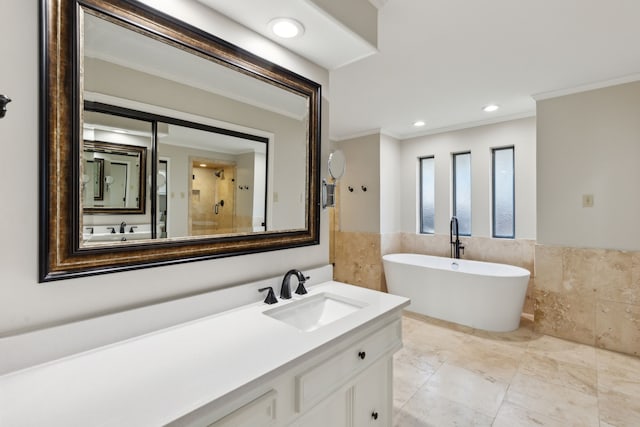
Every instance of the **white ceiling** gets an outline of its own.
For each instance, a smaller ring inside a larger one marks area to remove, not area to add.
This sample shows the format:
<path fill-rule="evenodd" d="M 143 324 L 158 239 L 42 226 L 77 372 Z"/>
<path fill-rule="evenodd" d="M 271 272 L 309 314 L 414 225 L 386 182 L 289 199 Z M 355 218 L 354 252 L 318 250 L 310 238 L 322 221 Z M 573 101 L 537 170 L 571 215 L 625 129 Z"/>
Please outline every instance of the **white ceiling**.
<path fill-rule="evenodd" d="M 88 57 L 99 59 L 194 87 L 299 120 L 305 118 L 307 110 L 307 99 L 301 96 L 264 82 L 167 44 L 104 20 L 90 14 L 85 14 L 84 54 Z"/>
<path fill-rule="evenodd" d="M 197 0 L 262 35 L 305 57 L 327 69 L 334 69 L 375 53 L 376 49 L 322 9 L 311 0 Z M 303 37 L 291 39 L 283 39 L 276 36 L 270 31 L 268 25 L 271 20 L 282 17 L 294 18 L 301 22 L 305 29 Z"/>
<path fill-rule="evenodd" d="M 331 137 L 339 140 L 377 130 L 401 138 L 535 114 L 533 95 L 565 90 L 612 80 L 627 81 L 640 79 L 640 24 L 640 1 L 636 0 L 389 0 L 379 12 L 379 53 L 331 72 Z M 492 115 L 480 109 L 488 103 L 497 103 L 502 107 Z M 426 121 L 426 127 L 416 129 L 411 124 L 418 119 Z"/>
<path fill-rule="evenodd" d="M 640 39 L 640 0 L 369 0 L 380 7 L 378 53 L 350 63 L 343 58 L 335 61 L 349 64 L 330 71 L 330 135 L 332 139 L 341 140 L 378 131 L 402 139 L 414 136 L 534 115 L 536 103 L 531 96 L 539 94 L 561 93 L 640 79 L 640 49 L 637 43 Z M 283 4 L 304 3 L 308 1 L 200 0 L 261 34 L 265 34 L 265 22 L 288 11 Z M 305 36 L 314 42 L 301 48 L 290 45 L 286 47 L 312 60 L 318 51 L 328 51 L 340 57 L 349 50 L 331 37 L 332 28 L 309 25 L 292 10 L 290 15 L 303 21 L 307 28 Z M 502 107 L 495 113 L 485 113 L 480 109 L 488 103 L 497 103 Z M 412 122 L 424 119 L 426 126 L 414 129 Z"/>

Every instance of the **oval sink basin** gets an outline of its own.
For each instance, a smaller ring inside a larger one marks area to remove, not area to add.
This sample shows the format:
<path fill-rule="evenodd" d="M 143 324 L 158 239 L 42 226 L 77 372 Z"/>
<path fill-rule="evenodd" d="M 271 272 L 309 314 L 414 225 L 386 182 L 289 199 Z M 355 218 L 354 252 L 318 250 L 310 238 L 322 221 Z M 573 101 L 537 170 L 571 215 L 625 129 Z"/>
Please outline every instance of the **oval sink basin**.
<path fill-rule="evenodd" d="M 304 332 L 310 332 L 355 312 L 368 304 L 328 293 L 320 293 L 320 294 L 309 296 L 283 306 L 264 311 L 263 314 L 288 324 Z"/>

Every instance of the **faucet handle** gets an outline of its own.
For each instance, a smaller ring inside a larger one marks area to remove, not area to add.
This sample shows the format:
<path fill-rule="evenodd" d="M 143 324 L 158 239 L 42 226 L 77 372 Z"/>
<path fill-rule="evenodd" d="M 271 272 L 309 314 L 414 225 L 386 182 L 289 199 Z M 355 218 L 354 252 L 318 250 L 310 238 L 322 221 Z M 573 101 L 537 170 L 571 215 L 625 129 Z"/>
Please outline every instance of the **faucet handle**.
<path fill-rule="evenodd" d="M 274 304 L 278 302 L 278 301 L 275 295 L 272 287 L 263 287 L 265 288 L 261 288 L 257 291 L 262 292 L 266 290 L 268 290 L 269 291 L 266 298 L 265 297 L 264 303 L 269 304 Z"/>
<path fill-rule="evenodd" d="M 305 276 L 302 274 L 300 274 L 299 279 L 298 285 L 295 291 L 296 294 L 301 295 L 307 294 L 307 291 L 304 285 L 305 281 L 311 278 L 309 277 L 311 276 Z"/>

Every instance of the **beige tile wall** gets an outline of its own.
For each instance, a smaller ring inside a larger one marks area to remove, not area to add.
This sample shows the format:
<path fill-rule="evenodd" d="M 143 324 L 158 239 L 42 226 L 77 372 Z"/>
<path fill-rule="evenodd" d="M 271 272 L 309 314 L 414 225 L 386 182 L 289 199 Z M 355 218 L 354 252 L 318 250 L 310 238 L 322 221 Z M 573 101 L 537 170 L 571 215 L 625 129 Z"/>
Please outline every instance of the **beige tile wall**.
<path fill-rule="evenodd" d="M 332 234 L 335 238 L 334 253 L 334 279 L 340 281 L 368 288 L 382 291 L 386 291 L 384 284 L 381 257 L 381 235 L 377 233 L 353 232 L 346 232 L 337 230 Z"/>
<path fill-rule="evenodd" d="M 463 258 L 516 265 L 527 269 L 533 273 L 523 311 L 534 315 L 536 331 L 541 333 L 632 355 L 640 356 L 640 252 L 630 252 L 600 249 L 587 249 L 538 245 L 529 240 L 508 240 L 474 237 L 462 239 L 465 249 Z M 378 290 L 387 291 L 381 259 L 383 254 L 399 252 L 420 253 L 441 256 L 449 256 L 449 237 L 441 235 L 421 235 L 409 233 L 380 234 L 376 233 L 342 232 L 334 229 L 334 276 L 336 280 Z"/>
<path fill-rule="evenodd" d="M 640 356 L 640 252 L 629 252 L 616 250 L 590 249 L 536 245 L 535 250 L 535 289 L 534 293 L 536 330 L 542 333 L 633 355 Z"/>

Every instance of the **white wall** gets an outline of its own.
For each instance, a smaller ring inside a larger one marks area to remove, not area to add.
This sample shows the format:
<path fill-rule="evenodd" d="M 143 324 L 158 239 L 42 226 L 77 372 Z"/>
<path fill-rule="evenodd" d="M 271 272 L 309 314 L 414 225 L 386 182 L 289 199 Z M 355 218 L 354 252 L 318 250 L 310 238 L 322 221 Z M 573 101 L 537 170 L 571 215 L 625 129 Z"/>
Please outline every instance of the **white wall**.
<path fill-rule="evenodd" d="M 401 217 L 403 209 L 401 193 L 402 178 L 401 169 L 401 144 L 398 140 L 383 134 L 380 137 L 380 171 L 379 175 L 380 185 L 380 233 L 392 233 L 401 231 Z"/>
<path fill-rule="evenodd" d="M 536 139 L 535 118 L 527 118 L 507 122 L 409 139 L 401 142 L 401 165 L 400 165 L 402 201 L 401 226 L 403 232 L 418 233 L 419 224 L 418 215 L 419 193 L 418 157 L 435 156 L 435 234 L 448 234 L 451 214 L 451 153 L 471 151 L 472 171 L 472 237 L 491 237 L 491 148 L 514 145 L 515 149 L 516 196 L 516 238 L 527 239 L 534 239 L 536 235 L 536 211 L 535 207 L 536 181 Z"/>
<path fill-rule="evenodd" d="M 345 175 L 339 180 L 340 192 L 339 206 L 340 216 L 340 230 L 348 232 L 365 232 L 380 233 L 380 227 L 380 134 L 374 134 L 368 136 L 342 141 L 335 145 L 345 153 L 346 163 Z M 361 190 L 363 185 L 367 187 L 367 192 Z M 353 192 L 348 191 L 349 186 L 353 188 Z"/>
<path fill-rule="evenodd" d="M 632 250 L 640 250 L 640 198 L 638 189 L 640 178 L 640 81 L 627 84 L 539 101 L 537 105 L 538 159 L 538 197 L 537 204 L 538 228 L 537 239 L 540 244 Z M 593 195 L 594 207 L 582 207 L 582 196 L 586 194 Z"/>
<path fill-rule="evenodd" d="M 38 247 L 38 95 L 38 2 L 15 0 L 3 0 L 4 33 L 11 36 L 0 38 L 0 48 L 5 66 L 0 67 L 0 91 L 13 99 L 6 117 L 0 120 L 0 138 L 3 154 L 0 158 L 0 193 L 4 197 L 0 207 L 0 305 L 0 336 L 19 331 L 120 310 L 230 285 L 281 274 L 293 267 L 304 268 L 328 263 L 328 218 L 325 210 L 321 218 L 321 244 L 302 248 L 190 263 L 41 284 L 37 283 Z M 146 0 L 150 4 L 217 35 L 326 86 L 328 82 L 328 72 L 298 57 L 195 2 L 183 1 Z M 323 120 L 322 174 L 326 175 L 326 159 L 328 155 L 328 127 L 329 107 L 326 98 L 322 104 Z"/>

